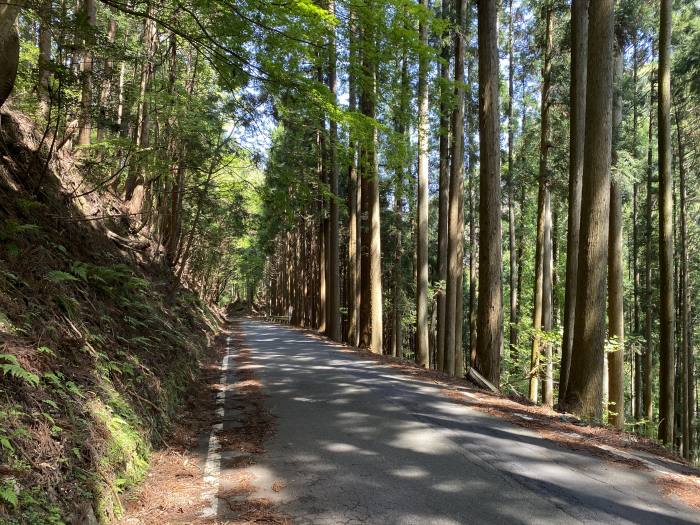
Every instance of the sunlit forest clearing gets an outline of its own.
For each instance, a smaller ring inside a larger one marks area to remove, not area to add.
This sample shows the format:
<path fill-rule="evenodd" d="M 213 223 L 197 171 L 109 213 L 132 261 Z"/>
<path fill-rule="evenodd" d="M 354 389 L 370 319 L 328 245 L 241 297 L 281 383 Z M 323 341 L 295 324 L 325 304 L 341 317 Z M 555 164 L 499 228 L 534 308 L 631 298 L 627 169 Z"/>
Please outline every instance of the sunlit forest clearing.
<path fill-rule="evenodd" d="M 0 4 L 0 524 L 324 523 L 700 523 L 700 430 L 695 320 L 700 302 L 700 2 L 665 0 L 291 0 L 164 0 L 20 0 Z"/>

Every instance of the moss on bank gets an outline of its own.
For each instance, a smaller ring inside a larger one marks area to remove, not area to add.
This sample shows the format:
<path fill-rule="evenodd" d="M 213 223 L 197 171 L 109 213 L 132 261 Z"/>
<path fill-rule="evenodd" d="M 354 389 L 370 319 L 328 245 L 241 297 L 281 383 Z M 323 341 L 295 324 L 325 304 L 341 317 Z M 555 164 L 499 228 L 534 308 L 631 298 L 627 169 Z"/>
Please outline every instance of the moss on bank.
<path fill-rule="evenodd" d="M 144 479 L 152 446 L 162 445 L 164 436 L 183 401 L 187 386 L 197 379 L 201 361 L 218 324 L 217 316 L 193 294 L 179 286 L 170 269 L 163 264 L 155 242 L 135 252 L 111 241 L 104 226 L 85 219 L 86 209 L 66 196 L 56 165 L 50 164 L 48 190 L 35 195 L 23 166 L 32 166 L 31 151 L 16 129 L 15 116 L 3 114 L 3 137 L 18 167 L 0 162 L 0 524 L 107 523 L 121 512 L 120 493 Z M 92 208 L 115 206 L 93 195 Z"/>

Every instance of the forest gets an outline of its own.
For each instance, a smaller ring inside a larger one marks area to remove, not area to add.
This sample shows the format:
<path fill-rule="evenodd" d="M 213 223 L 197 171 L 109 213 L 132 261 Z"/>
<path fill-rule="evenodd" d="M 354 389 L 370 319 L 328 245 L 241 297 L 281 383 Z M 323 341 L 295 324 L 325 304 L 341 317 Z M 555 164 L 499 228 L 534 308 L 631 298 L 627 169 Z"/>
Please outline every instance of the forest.
<path fill-rule="evenodd" d="M 68 456 L 72 445 L 55 430 L 59 416 L 73 419 L 86 394 L 61 390 L 51 394 L 50 362 L 62 363 L 64 386 L 82 358 L 62 354 L 69 339 L 92 355 L 101 383 L 120 396 L 153 372 L 127 356 L 143 343 L 143 363 L 148 363 L 151 334 L 170 332 L 176 347 L 202 343 L 209 306 L 245 305 L 253 315 L 317 331 L 332 340 L 460 378 L 525 404 L 539 405 L 658 442 L 694 465 L 700 460 L 696 321 L 700 309 L 700 71 L 700 3 L 680 0 L 163 0 L 18 0 L 0 6 L 1 187 L 0 268 L 0 454 L 11 475 L 31 464 L 24 407 L 31 397 L 51 424 L 42 423 Z M 32 498 L 15 478 L 0 480 L 0 506 L 33 508 Z M 132 417 L 160 429 L 161 400 L 133 387 L 143 409 L 158 415 Z M 122 263 L 115 245 L 164 284 L 150 290 Z M 75 444 L 73 461 L 83 466 L 88 453 Z M 110 249 L 91 239 L 97 231 L 110 240 Z M 117 328 L 125 321 L 132 335 L 120 337 Z M 103 350 L 109 340 L 128 354 Z M 52 329 L 51 311 L 62 319 Z"/>

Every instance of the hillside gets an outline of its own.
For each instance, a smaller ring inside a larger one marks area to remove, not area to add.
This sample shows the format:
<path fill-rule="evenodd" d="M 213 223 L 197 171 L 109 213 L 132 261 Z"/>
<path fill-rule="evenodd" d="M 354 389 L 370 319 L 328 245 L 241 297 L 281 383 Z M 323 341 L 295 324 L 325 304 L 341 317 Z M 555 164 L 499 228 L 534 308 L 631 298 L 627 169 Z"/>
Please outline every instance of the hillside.
<path fill-rule="evenodd" d="M 93 192 L 83 182 L 81 160 L 64 148 L 47 160 L 48 143 L 25 116 L 4 107 L 1 115 L 0 206 L 0 430 L 0 522 L 43 524 L 104 522 L 120 512 L 119 493 L 144 477 L 151 446 L 162 443 L 188 385 L 195 382 L 212 334 L 222 320 L 193 293 L 179 286 L 171 270 L 164 263 L 158 244 L 141 235 L 130 233 L 129 219 L 119 200 L 107 193 Z"/>

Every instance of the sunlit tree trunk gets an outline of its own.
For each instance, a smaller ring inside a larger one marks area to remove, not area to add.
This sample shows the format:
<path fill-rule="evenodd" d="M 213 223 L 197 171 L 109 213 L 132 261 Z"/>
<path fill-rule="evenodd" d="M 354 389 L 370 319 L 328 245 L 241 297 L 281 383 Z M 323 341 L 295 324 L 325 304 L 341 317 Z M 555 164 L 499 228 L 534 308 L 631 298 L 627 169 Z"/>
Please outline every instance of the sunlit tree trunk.
<path fill-rule="evenodd" d="M 445 288 L 447 280 L 448 256 L 449 189 L 450 185 L 449 166 L 449 148 L 450 124 L 448 116 L 449 101 L 451 94 L 449 90 L 450 32 L 446 31 L 442 39 L 440 71 L 440 111 L 439 162 L 438 228 L 437 280 L 440 285 L 437 295 L 437 323 L 436 346 L 436 368 L 441 371 L 445 371 L 445 336 L 447 327 L 445 319 L 446 311 L 446 301 Z M 442 18 L 447 21 L 450 17 L 451 0 L 442 0 Z"/>
<path fill-rule="evenodd" d="M 0 108 L 10 95 L 14 87 L 18 68 L 20 48 L 18 24 L 18 16 L 21 8 L 24 4 L 23 0 L 12 1 L 0 5 Z"/>
<path fill-rule="evenodd" d="M 465 0 L 455 0 L 455 11 L 456 29 L 454 33 L 454 76 L 455 86 L 452 118 L 451 153 L 449 197 L 448 244 L 448 276 L 446 284 L 446 300 L 445 371 L 450 375 L 456 375 L 456 355 L 463 350 L 456 347 L 458 335 L 462 328 L 462 319 L 458 314 L 458 308 L 460 275 L 463 270 L 462 262 L 463 244 L 463 219 L 460 223 L 460 206 L 463 206 L 464 170 L 463 152 L 464 138 L 463 116 L 464 112 L 464 33 L 464 22 Z"/>
<path fill-rule="evenodd" d="M 539 379 L 542 374 L 541 363 L 541 332 L 545 323 L 551 325 L 551 212 L 548 167 L 549 135 L 549 116 L 551 76 L 552 28 L 552 6 L 547 4 L 544 8 L 545 29 L 542 90 L 541 94 L 540 127 L 539 172 L 538 207 L 536 229 L 535 276 L 533 314 L 533 338 L 531 352 L 531 365 L 529 387 L 529 397 L 532 402 L 537 402 L 539 394 Z M 543 403 L 552 405 L 552 381 L 547 377 L 547 386 L 543 387 Z"/>
<path fill-rule="evenodd" d="M 43 3 L 41 11 L 39 25 L 39 35 L 38 81 L 37 88 L 39 97 L 40 112 L 43 118 L 48 120 L 50 116 L 49 113 L 51 104 L 49 88 L 51 75 L 50 69 L 52 53 L 52 22 L 51 18 L 52 10 L 52 2 L 49 0 Z"/>
<path fill-rule="evenodd" d="M 91 114 L 93 94 L 92 82 L 93 62 L 93 51 L 94 33 L 96 29 L 96 5 L 95 0 L 84 0 L 83 5 L 84 15 L 88 26 L 83 30 L 87 32 L 83 38 L 83 44 L 81 66 L 81 81 L 82 85 L 78 140 L 78 145 L 89 145 L 91 141 L 92 122 Z"/>
<path fill-rule="evenodd" d="M 477 321 L 477 344 L 475 368 L 498 388 L 500 377 L 500 360 L 503 338 L 502 324 L 503 312 L 501 284 L 502 260 L 501 243 L 500 151 L 499 128 L 499 71 L 497 13 L 498 8 L 496 2 L 482 2 L 478 4 L 479 93 L 480 165 L 479 240 L 479 291 Z"/>
<path fill-rule="evenodd" d="M 428 71 L 428 58 L 424 49 L 419 55 L 418 88 L 418 122 L 417 126 L 418 140 L 418 151 L 416 241 L 417 274 L 416 303 L 416 363 L 423 368 L 429 367 L 429 345 L 428 310 L 428 219 L 429 193 L 428 189 L 429 175 L 429 160 L 428 156 L 429 140 L 429 97 L 427 81 Z M 427 48 L 428 42 L 428 24 L 422 19 L 419 24 L 419 39 L 422 46 Z M 420 5 L 427 9 L 428 5 L 427 0 L 420 0 Z"/>
<path fill-rule="evenodd" d="M 642 382 L 643 390 L 642 394 L 643 412 L 643 418 L 650 423 L 653 419 L 652 379 L 653 359 L 653 345 L 652 334 L 654 319 L 654 301 L 652 283 L 653 250 L 650 244 L 653 233 L 653 159 L 654 107 L 655 94 L 654 81 L 655 74 L 652 69 L 650 76 L 649 115 L 647 162 L 646 198 L 645 217 L 645 233 L 648 240 L 645 250 L 645 265 L 644 286 L 646 307 L 645 312 L 645 345 L 643 359 L 643 377 Z M 653 42 L 651 56 L 654 57 Z"/>
<path fill-rule="evenodd" d="M 362 173 L 362 194 L 363 214 L 366 209 L 367 224 L 363 229 L 363 256 L 366 250 L 366 264 L 362 265 L 361 275 L 362 289 L 361 312 L 361 343 L 369 348 L 374 353 L 381 354 L 383 347 L 382 341 L 383 337 L 380 222 L 379 178 L 376 154 L 378 135 L 377 127 L 373 126 L 369 137 L 363 142 L 361 159 Z M 361 99 L 361 111 L 367 117 L 374 120 L 376 111 L 376 63 L 375 23 L 370 17 L 364 16 L 362 22 L 362 63 L 363 79 Z"/>
<path fill-rule="evenodd" d="M 670 119 L 671 87 L 670 73 L 672 12 L 672 0 L 661 0 L 660 15 L 659 50 L 658 137 L 659 173 L 659 229 L 660 291 L 659 380 L 659 439 L 666 444 L 673 444 L 674 428 L 674 391 L 675 369 L 674 340 L 675 336 L 675 304 L 673 274 L 673 209 L 671 151 L 671 123 Z"/>
<path fill-rule="evenodd" d="M 571 367 L 568 387 L 564 402 L 565 408 L 584 417 L 600 419 L 602 415 L 602 397 L 603 365 L 606 337 L 605 316 L 610 183 L 613 70 L 612 65 L 613 43 L 614 0 L 591 0 L 589 8 L 589 21 L 587 94 L 584 156 L 584 166 L 582 180 L 582 208 L 578 272 L 576 309 Z"/>
<path fill-rule="evenodd" d="M 579 237 L 580 232 L 581 194 L 585 125 L 587 65 L 588 25 L 588 0 L 572 0 L 571 13 L 571 67 L 570 90 L 570 140 L 569 163 L 569 196 L 567 242 L 567 252 L 562 349 L 559 388 L 559 403 L 564 401 L 567 389 L 570 369 L 577 290 Z"/>
<path fill-rule="evenodd" d="M 328 290 L 328 324 L 327 328 L 329 337 L 336 341 L 341 341 L 341 326 L 339 313 L 340 303 L 339 243 L 339 220 L 338 197 L 338 185 L 339 171 L 337 155 L 338 138 L 337 123 L 334 118 L 330 118 L 329 171 L 329 188 L 331 196 L 329 206 L 329 250 L 328 273 L 329 277 Z M 337 91 L 336 68 L 336 41 L 334 32 L 332 32 L 329 47 L 328 85 L 335 101 Z M 329 12 L 335 13 L 335 0 L 330 0 L 328 8 Z"/>
<path fill-rule="evenodd" d="M 636 336 L 641 335 L 640 312 L 640 300 L 641 280 L 639 268 L 639 211 L 639 184 L 636 180 L 633 184 L 632 218 L 633 236 L 632 256 L 633 276 L 633 329 Z M 633 155 L 636 160 L 639 156 L 638 145 L 638 124 L 639 120 L 638 97 L 638 76 L 639 64 L 638 40 L 635 32 L 633 36 L 633 125 L 632 133 L 633 147 Z M 634 418 L 642 419 L 642 357 L 635 347 L 634 357 L 633 406 Z"/>
<path fill-rule="evenodd" d="M 619 181 L 611 178 L 608 253 L 608 338 L 616 342 L 616 350 L 608 355 L 608 405 L 609 415 L 608 422 L 617 428 L 623 429 L 625 420 L 624 403 L 624 321 L 623 304 L 624 300 L 623 277 L 623 243 L 622 194 Z M 617 152 L 622 118 L 622 86 L 623 64 L 622 50 L 624 42 L 618 36 L 618 44 L 615 48 L 614 63 L 613 135 L 612 142 L 612 163 L 617 166 L 618 158 Z"/>
<path fill-rule="evenodd" d="M 685 141 L 682 129 L 679 113 L 678 103 L 676 103 L 675 114 L 677 138 L 680 203 L 680 230 L 681 241 L 680 245 L 681 253 L 681 323 L 682 391 L 682 453 L 684 458 L 690 459 L 693 448 L 693 424 L 694 403 L 693 394 L 694 372 L 692 368 L 692 355 L 690 315 L 690 309 L 691 299 L 690 295 L 688 250 L 687 203 L 687 177 L 685 163 Z"/>
<path fill-rule="evenodd" d="M 508 126 L 508 179 L 507 183 L 508 197 L 509 259 L 510 311 L 509 320 L 510 324 L 509 333 L 509 344 L 510 350 L 516 350 L 518 345 L 517 314 L 518 301 L 515 220 L 514 142 L 514 132 L 515 126 L 513 112 L 514 82 L 515 67 L 514 60 L 513 26 L 514 22 L 513 15 L 513 0 L 509 0 L 508 44 L 509 70 L 508 79 L 508 104 L 507 108 Z"/>
<path fill-rule="evenodd" d="M 348 178 L 349 182 L 348 195 L 349 206 L 348 211 L 348 277 L 349 281 L 348 290 L 348 341 L 351 346 L 359 346 L 359 327 L 360 289 L 359 277 L 360 269 L 360 260 L 359 256 L 360 250 L 359 220 L 360 216 L 359 201 L 359 192 L 360 188 L 356 166 L 357 152 L 355 136 L 351 128 L 349 135 L 349 155 Z M 348 76 L 349 104 L 349 111 L 353 113 L 356 109 L 356 82 L 354 73 L 351 69 Z M 354 15 L 351 14 L 350 25 L 349 64 L 354 64 L 356 53 Z"/>

